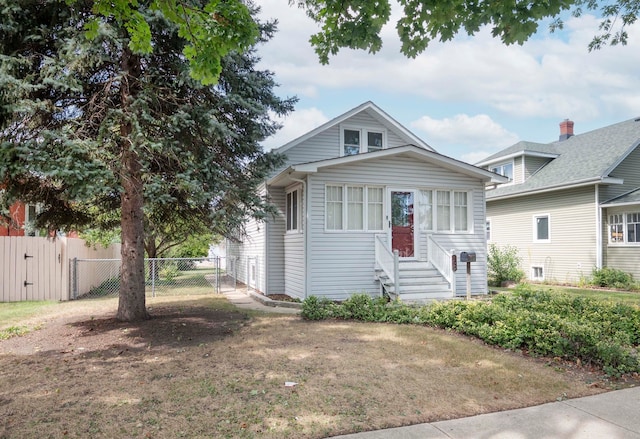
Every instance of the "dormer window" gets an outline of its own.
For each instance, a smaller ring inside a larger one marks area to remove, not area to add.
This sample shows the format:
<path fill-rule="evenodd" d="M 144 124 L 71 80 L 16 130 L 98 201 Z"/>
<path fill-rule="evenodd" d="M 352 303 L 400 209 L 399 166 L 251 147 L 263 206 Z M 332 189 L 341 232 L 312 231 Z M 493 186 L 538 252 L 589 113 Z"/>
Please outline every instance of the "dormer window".
<path fill-rule="evenodd" d="M 505 163 L 498 165 L 490 167 L 490 170 L 495 173 L 502 175 L 508 178 L 510 182 L 513 181 L 513 162 L 508 162 L 510 163 Z"/>
<path fill-rule="evenodd" d="M 341 155 L 345 156 L 354 155 L 361 153 L 376 151 L 386 148 L 385 142 L 386 138 L 385 132 L 380 130 L 364 128 L 346 127 L 342 127 L 341 150 Z"/>

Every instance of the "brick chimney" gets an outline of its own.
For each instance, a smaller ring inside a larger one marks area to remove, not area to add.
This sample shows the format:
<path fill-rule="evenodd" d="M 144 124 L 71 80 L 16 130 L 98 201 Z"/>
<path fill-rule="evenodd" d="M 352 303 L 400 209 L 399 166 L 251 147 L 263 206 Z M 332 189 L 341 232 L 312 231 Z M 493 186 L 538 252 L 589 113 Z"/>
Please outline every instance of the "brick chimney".
<path fill-rule="evenodd" d="M 574 135 L 574 131 L 573 130 L 574 126 L 574 122 L 568 119 L 566 119 L 560 123 L 560 132 L 559 141 L 563 141 Z"/>

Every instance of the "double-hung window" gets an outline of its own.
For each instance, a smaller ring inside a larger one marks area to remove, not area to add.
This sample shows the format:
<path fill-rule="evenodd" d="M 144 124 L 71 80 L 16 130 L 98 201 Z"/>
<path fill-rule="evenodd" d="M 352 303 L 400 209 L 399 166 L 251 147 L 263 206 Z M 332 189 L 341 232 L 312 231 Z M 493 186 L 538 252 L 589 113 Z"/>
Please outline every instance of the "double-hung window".
<path fill-rule="evenodd" d="M 299 231 L 300 215 L 299 211 L 300 199 L 300 191 L 297 189 L 287 192 L 286 197 L 286 231 Z"/>
<path fill-rule="evenodd" d="M 385 148 L 386 136 L 385 131 L 377 129 L 369 128 L 343 127 L 341 131 L 341 155 L 346 156 L 367 152 L 377 151 Z"/>
<path fill-rule="evenodd" d="M 326 213 L 325 218 L 327 230 L 336 231 L 342 230 L 357 231 L 379 231 L 383 230 L 384 192 L 383 187 L 353 185 L 327 185 L 325 191 Z"/>
<path fill-rule="evenodd" d="M 632 243 L 640 243 L 640 213 L 629 213 L 625 216 L 627 216 L 627 242 Z"/>
<path fill-rule="evenodd" d="M 420 223 L 421 230 L 425 231 L 452 232 L 450 231 L 463 232 L 469 232 L 472 228 L 472 222 L 470 216 L 470 203 L 471 197 L 470 192 L 465 191 L 445 190 L 428 190 L 422 189 L 419 194 L 418 203 Z"/>
<path fill-rule="evenodd" d="M 640 244 L 640 212 L 627 212 L 623 213 L 609 214 L 609 223 L 608 227 L 609 233 L 609 243 L 622 244 Z"/>

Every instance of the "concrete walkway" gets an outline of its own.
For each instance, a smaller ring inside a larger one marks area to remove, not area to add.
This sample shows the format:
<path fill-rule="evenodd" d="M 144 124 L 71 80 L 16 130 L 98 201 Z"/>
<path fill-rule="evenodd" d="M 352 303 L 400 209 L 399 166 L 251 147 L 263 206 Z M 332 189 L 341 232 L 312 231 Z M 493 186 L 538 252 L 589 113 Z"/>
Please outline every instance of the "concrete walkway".
<path fill-rule="evenodd" d="M 604 393 L 592 396 L 555 402 L 532 407 L 432 423 L 338 436 L 333 439 L 640 439 L 640 387 Z M 230 302 L 240 308 L 268 312 L 295 314 L 300 312 L 300 304 L 273 301 L 261 295 L 246 291 L 244 285 L 241 289 L 221 288 L 222 292 Z"/>

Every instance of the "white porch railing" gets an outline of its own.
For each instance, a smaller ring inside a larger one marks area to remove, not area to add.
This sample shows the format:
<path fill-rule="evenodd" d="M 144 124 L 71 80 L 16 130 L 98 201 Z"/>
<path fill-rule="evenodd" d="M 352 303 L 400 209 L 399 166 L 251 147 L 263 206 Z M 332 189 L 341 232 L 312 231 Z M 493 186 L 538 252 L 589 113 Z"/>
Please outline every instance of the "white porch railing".
<path fill-rule="evenodd" d="M 455 273 L 452 268 L 452 261 L 451 259 L 452 253 L 446 250 L 438 243 L 433 239 L 432 235 L 428 235 L 428 259 L 432 264 L 441 274 L 450 285 L 453 294 L 455 295 L 456 289 Z"/>
<path fill-rule="evenodd" d="M 382 270 L 389 279 L 389 280 L 394 286 L 395 295 L 399 295 L 399 252 L 396 250 L 392 252 L 386 241 L 386 235 L 375 235 L 375 258 L 376 266 Z"/>

